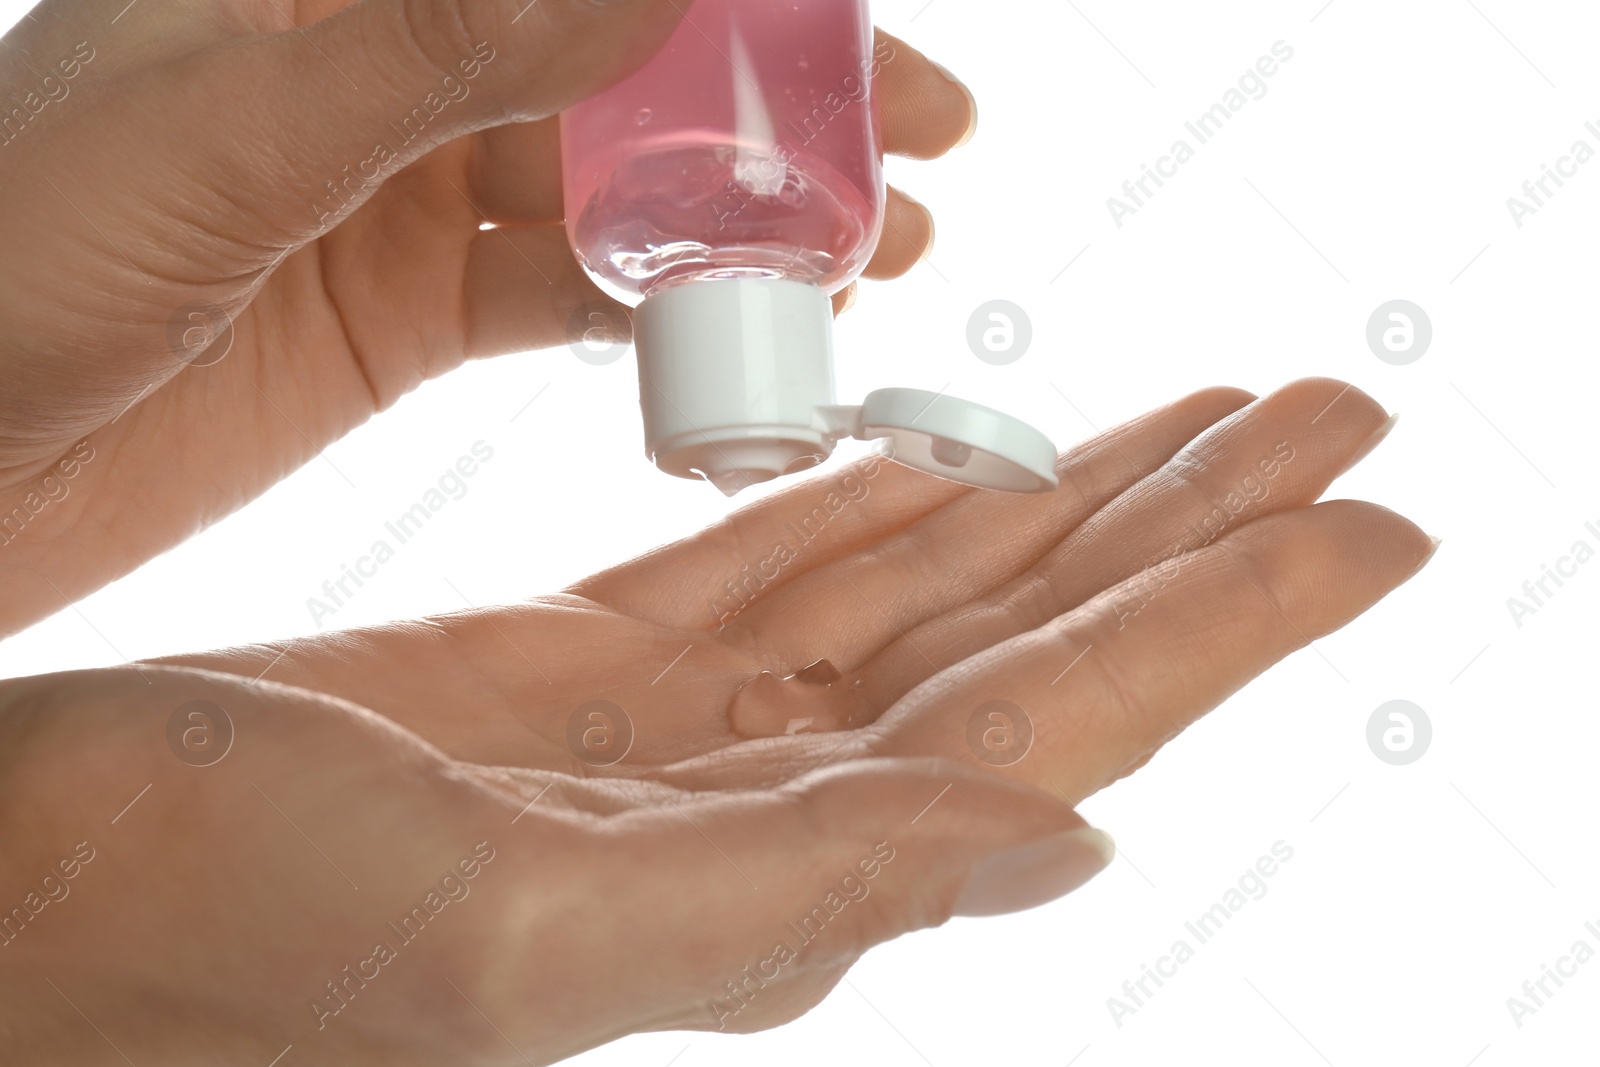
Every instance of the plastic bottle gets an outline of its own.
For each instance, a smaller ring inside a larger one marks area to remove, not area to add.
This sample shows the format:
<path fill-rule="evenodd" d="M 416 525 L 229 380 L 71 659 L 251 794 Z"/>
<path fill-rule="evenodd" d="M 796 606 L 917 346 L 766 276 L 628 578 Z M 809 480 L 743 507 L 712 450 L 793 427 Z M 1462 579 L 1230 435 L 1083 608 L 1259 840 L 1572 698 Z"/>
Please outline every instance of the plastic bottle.
<path fill-rule="evenodd" d="M 726 493 L 821 463 L 841 437 L 891 437 L 895 459 L 972 484 L 1024 491 L 1054 489 L 1054 448 L 1043 435 L 1001 413 L 946 396 L 906 389 L 878 390 L 857 408 L 834 403 L 831 296 L 859 276 L 880 239 L 886 199 L 875 77 L 894 52 L 876 48 L 866 0 L 693 0 L 679 28 L 654 58 L 627 80 L 563 113 L 561 121 L 568 234 L 575 253 L 604 290 L 636 309 L 634 319 L 647 453 L 668 474 L 708 480 Z"/>

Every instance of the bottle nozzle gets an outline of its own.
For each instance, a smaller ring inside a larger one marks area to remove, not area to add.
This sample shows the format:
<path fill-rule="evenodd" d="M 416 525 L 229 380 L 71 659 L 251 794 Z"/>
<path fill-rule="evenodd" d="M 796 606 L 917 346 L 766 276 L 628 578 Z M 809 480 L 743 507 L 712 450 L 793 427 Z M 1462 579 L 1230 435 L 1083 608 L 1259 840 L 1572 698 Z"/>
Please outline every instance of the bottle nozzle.
<path fill-rule="evenodd" d="M 770 472 L 759 471 L 755 472 L 736 469 L 728 469 L 715 472 L 701 472 L 703 477 L 727 497 L 732 497 L 749 486 L 773 479 L 775 475 Z"/>
<path fill-rule="evenodd" d="M 828 457 L 807 442 L 757 438 L 702 445 L 694 449 L 695 461 L 691 470 L 730 498 L 743 489 L 813 467 Z"/>

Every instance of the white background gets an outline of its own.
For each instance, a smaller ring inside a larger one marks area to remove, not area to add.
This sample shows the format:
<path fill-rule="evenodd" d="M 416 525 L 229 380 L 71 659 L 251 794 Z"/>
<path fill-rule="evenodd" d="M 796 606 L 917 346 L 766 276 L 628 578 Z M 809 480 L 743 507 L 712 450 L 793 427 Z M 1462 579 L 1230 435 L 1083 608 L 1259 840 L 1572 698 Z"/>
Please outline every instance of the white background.
<path fill-rule="evenodd" d="M 1600 521 L 1594 474 L 1596 160 L 1519 230 L 1505 201 L 1568 149 L 1600 115 L 1599 16 L 1589 5 L 1452 0 L 1136 4 L 882 0 L 877 21 L 955 69 L 979 94 L 984 119 L 974 142 L 941 164 L 891 163 L 891 179 L 936 209 L 940 239 L 930 261 L 900 283 L 870 285 L 839 327 L 841 398 L 893 383 L 942 390 L 1005 408 L 1068 442 L 1195 388 L 1223 382 L 1262 392 L 1309 373 L 1345 377 L 1404 415 L 1391 438 L 1332 492 L 1382 501 L 1445 539 L 1425 573 L 1348 629 L 1288 659 L 1170 746 L 1136 776 L 1082 806 L 1125 850 L 1108 872 L 1066 900 L 1003 920 L 961 920 L 878 949 L 806 1020 L 765 1036 L 644 1035 L 578 1058 L 580 1064 L 1102 1065 L 1205 1062 L 1300 1065 L 1593 1063 L 1600 959 L 1588 965 L 1518 1030 L 1505 1000 L 1600 923 L 1600 869 L 1592 847 L 1597 733 L 1593 681 L 1600 561 L 1583 569 L 1519 629 L 1505 602 Z M 642 459 L 632 358 L 593 368 L 563 349 L 474 364 L 409 397 L 232 519 L 0 647 L 0 674 L 12 676 L 312 632 L 307 603 L 479 439 L 495 450 L 469 487 L 326 625 L 356 625 L 463 606 L 541 593 L 705 524 L 733 506 L 709 488 L 663 477 Z M 1119 230 L 1104 203 L 1281 39 L 1295 50 L 1267 87 Z M 1280 839 L 1295 850 L 1268 887 L 1120 1029 L 1105 1004 Z M 968 314 L 992 297 L 1015 301 L 1032 316 L 1034 348 L 1009 367 L 980 363 L 964 342 Z M 1369 313 L 1394 297 L 1418 302 L 1434 322 L 1432 349 L 1408 367 L 1379 362 L 1363 339 Z M 1392 698 L 1415 700 L 1433 721 L 1433 747 L 1410 767 L 1380 763 L 1364 739 L 1369 714 Z"/>

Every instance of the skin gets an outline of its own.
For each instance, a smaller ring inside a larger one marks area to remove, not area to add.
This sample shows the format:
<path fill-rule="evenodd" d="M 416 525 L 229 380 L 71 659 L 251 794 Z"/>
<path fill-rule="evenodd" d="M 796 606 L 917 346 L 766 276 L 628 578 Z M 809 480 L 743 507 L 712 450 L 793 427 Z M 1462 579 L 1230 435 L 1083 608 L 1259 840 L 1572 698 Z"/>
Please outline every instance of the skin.
<path fill-rule="evenodd" d="M 272 1062 L 315 1064 L 545 1064 L 631 1032 L 663 1028 L 760 1030 L 803 1015 L 870 946 L 962 914 L 1020 909 L 1069 891 L 1106 862 L 1073 805 L 1141 765 L 1170 738 L 1284 655 L 1347 623 L 1417 572 L 1434 545 L 1413 523 L 1371 503 L 1319 500 L 1386 422 L 1382 407 L 1343 382 L 1308 379 L 1259 400 L 1237 389 L 1208 389 L 1107 432 L 1061 457 L 1059 492 L 1030 498 L 967 490 L 888 464 L 862 464 L 794 485 L 701 533 L 551 595 L 509 605 L 174 659 L 0 683 L 0 909 L 0 992 L 0 1043 L 16 1061 L 43 1064 Z M 598 298 L 565 251 L 551 115 L 642 61 L 679 17 L 672 3 L 544 1 L 531 9 L 368 1 L 292 9 L 305 34 L 282 30 L 280 8 L 243 2 L 124 13 L 45 4 L 6 39 L 2 74 L 14 87 L 88 38 L 97 55 L 0 157 L 9 210 L 0 214 L 0 452 L 7 509 L 82 439 L 94 449 L 58 500 L 0 550 L 6 630 L 27 626 L 236 508 L 407 390 L 468 358 L 563 341 L 571 314 Z M 370 151 L 371 129 L 408 109 L 475 40 L 494 40 L 498 55 L 433 133 L 439 141 L 326 230 L 312 226 L 306 191 Z M 968 94 L 905 45 L 880 82 L 890 149 L 930 157 L 964 139 L 976 118 Z M 849 875 L 868 887 L 734 1011 L 727 990 Z M 167 319 L 193 299 L 234 313 L 232 348 L 212 366 L 168 345 Z M 973 715 L 999 699 L 1028 716 L 1032 744 L 1004 767 L 967 742 Z M 932 240 L 927 213 L 898 195 L 871 276 L 903 274 Z M 728 583 L 769 558 L 790 522 L 821 507 L 832 515 L 820 534 L 728 610 Z M 633 742 L 617 763 L 568 738 L 575 709 L 607 699 Z M 842 676 L 830 688 L 776 682 L 739 733 L 728 709 L 763 670 L 781 679 L 824 657 Z M 387 927 L 421 903 L 433 916 L 413 943 Z M 369 977 L 327 999 L 346 965 Z M 379 939 L 399 946 L 390 961 L 365 965 Z M 803 714 L 809 734 L 769 728 Z"/>

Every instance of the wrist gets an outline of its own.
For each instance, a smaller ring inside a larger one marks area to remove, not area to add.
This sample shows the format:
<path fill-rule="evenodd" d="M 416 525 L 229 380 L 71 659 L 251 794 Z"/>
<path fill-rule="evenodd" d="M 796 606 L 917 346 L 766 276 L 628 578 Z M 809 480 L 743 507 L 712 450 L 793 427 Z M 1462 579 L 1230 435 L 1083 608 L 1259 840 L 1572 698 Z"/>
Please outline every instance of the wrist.
<path fill-rule="evenodd" d="M 116 694 L 146 687 L 131 670 L 48 675 L 0 683 L 0 846 L 8 860 L 0 869 L 0 1030 L 27 1063 L 96 1064 L 122 1061 L 96 1028 L 106 1033 L 127 1032 L 129 1008 L 154 1017 L 160 1011 L 152 1000 L 136 1003 L 126 967 L 96 934 L 108 918 L 139 922 L 140 902 L 122 891 L 111 856 L 132 841 L 121 824 L 122 810 L 135 795 L 122 785 L 140 777 L 149 782 L 158 769 L 141 738 L 142 716 L 120 714 L 128 709 Z"/>

